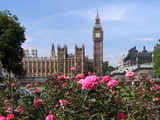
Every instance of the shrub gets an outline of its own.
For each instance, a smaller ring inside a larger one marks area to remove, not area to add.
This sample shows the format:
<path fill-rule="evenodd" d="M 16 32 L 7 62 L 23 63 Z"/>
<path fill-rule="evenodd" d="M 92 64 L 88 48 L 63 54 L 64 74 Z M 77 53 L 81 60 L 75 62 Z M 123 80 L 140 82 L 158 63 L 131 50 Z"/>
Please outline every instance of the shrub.
<path fill-rule="evenodd" d="M 159 81 L 155 79 L 149 80 L 141 78 L 140 80 L 133 80 L 132 84 L 120 83 L 108 76 L 105 76 L 103 79 L 99 78 L 95 75 L 90 74 L 89 76 L 83 79 L 79 79 L 81 78 L 76 76 L 71 78 L 57 75 L 58 74 L 51 74 L 44 83 L 40 84 L 44 87 L 39 89 L 37 85 L 28 83 L 25 90 L 20 89 L 17 81 L 12 79 L 6 79 L 5 82 L 6 88 L 0 91 L 0 96 L 2 99 L 0 103 L 0 117 L 6 117 L 10 114 L 14 115 L 13 119 L 22 120 L 59 120 L 112 120 L 116 119 L 119 120 L 123 119 L 136 120 L 143 120 L 160 119 L 159 110 L 160 112 L 160 88 Z"/>

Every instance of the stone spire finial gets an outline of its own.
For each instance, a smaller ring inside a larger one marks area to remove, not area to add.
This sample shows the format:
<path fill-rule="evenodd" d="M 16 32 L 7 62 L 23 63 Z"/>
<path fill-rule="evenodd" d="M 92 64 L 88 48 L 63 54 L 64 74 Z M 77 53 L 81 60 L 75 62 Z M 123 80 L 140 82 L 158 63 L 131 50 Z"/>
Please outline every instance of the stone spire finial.
<path fill-rule="evenodd" d="M 99 16 L 98 10 L 97 9 L 97 14 L 96 19 L 100 19 Z"/>
<path fill-rule="evenodd" d="M 56 50 L 55 49 L 54 47 L 54 43 L 52 43 L 52 51 Z"/>
<path fill-rule="evenodd" d="M 94 28 L 98 28 L 101 29 L 102 28 L 100 24 L 100 20 L 98 10 L 97 11 L 97 16 L 96 14 L 95 24 Z"/>
<path fill-rule="evenodd" d="M 96 23 L 96 24 L 100 24 L 100 20 L 98 10 L 97 10 Z"/>
<path fill-rule="evenodd" d="M 146 51 L 145 46 L 143 46 L 143 52 L 147 52 L 147 49 Z"/>

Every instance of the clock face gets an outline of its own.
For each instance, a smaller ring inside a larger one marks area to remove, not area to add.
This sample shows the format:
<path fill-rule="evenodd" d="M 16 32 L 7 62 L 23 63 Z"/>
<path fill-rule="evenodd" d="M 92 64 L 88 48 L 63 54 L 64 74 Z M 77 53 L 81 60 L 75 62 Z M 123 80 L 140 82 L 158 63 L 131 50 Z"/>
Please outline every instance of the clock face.
<path fill-rule="evenodd" d="M 100 33 L 96 33 L 95 35 L 98 39 L 100 37 Z"/>

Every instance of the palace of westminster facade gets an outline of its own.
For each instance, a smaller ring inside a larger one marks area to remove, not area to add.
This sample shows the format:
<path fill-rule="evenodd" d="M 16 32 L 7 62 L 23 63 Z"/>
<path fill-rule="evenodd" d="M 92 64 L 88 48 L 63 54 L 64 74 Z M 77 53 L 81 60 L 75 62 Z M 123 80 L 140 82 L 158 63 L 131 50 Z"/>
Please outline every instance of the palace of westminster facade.
<path fill-rule="evenodd" d="M 26 77 L 38 77 L 50 75 L 52 73 L 59 73 L 65 76 L 69 76 L 73 75 L 73 71 L 71 71 L 71 67 L 75 67 L 75 68 L 78 73 L 82 73 L 86 75 L 88 72 L 89 71 L 90 71 L 102 74 L 103 54 L 103 31 L 102 27 L 100 23 L 100 19 L 98 13 L 97 11 L 97 15 L 95 20 L 95 24 L 93 28 L 92 34 L 93 40 L 93 60 L 92 60 L 85 56 L 85 46 L 79 47 L 76 44 L 75 47 L 75 54 L 68 54 L 67 47 L 65 44 L 63 47 L 57 46 L 57 55 L 55 49 L 54 44 L 52 44 L 51 57 L 38 57 L 37 55 L 37 51 L 36 49 L 32 49 L 31 52 L 31 54 L 29 54 L 29 50 L 27 49 L 24 50 L 24 55 L 25 55 L 22 62 L 23 62 L 23 66 L 26 71 Z"/>

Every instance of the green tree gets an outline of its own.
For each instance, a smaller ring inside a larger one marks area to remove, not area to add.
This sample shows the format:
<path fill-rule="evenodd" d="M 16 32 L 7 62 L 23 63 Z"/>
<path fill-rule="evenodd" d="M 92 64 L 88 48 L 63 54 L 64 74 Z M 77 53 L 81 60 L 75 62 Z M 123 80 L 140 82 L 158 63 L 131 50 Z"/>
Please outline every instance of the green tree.
<path fill-rule="evenodd" d="M 108 61 L 104 61 L 106 62 L 103 62 L 103 75 L 110 75 L 111 71 L 114 71 L 116 68 L 112 66 L 110 66 L 108 65 Z"/>
<path fill-rule="evenodd" d="M 160 43 L 157 43 L 153 52 L 153 64 L 154 62 L 153 66 L 155 71 L 154 77 L 159 78 L 160 78 Z M 158 41 L 160 42 L 160 38 Z"/>
<path fill-rule="evenodd" d="M 20 26 L 20 23 L 16 15 L 13 15 L 7 10 L 3 11 L 0 11 L 0 59 L 2 62 L 3 66 L 9 73 L 11 72 L 15 74 L 16 75 L 21 75 L 23 72 L 24 71 L 22 63 L 23 54 L 23 50 L 21 46 L 24 42 L 25 40 L 25 34 L 24 36 L 25 28 L 22 26 Z"/>

